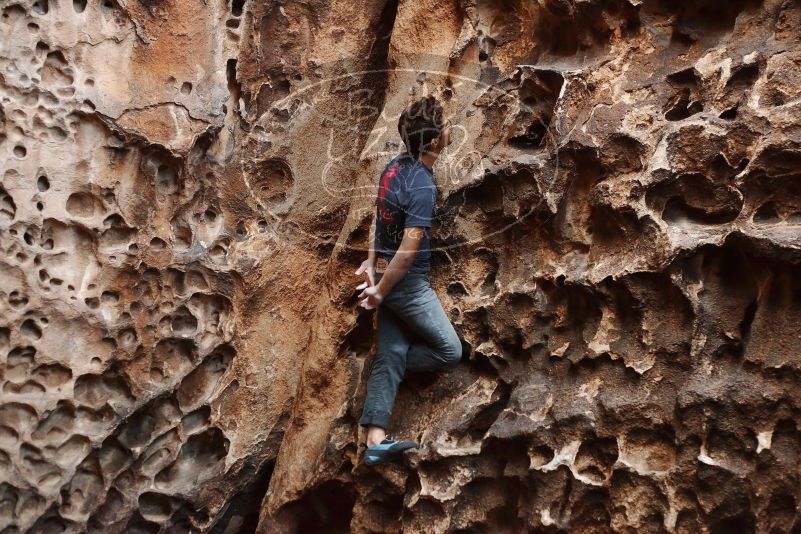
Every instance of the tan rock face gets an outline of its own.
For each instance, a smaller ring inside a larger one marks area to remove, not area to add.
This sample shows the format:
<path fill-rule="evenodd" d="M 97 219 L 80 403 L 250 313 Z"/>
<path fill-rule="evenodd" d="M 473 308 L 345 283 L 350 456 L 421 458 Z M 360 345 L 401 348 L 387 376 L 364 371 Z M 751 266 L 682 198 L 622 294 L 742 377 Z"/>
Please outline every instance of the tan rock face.
<path fill-rule="evenodd" d="M 0 532 L 365 532 L 786 532 L 798 527 L 801 387 L 801 266 L 801 4 L 794 0 L 744 1 L 366 1 L 267 2 L 20 0 L 0 6 L 0 466 Z M 450 373 L 409 375 L 399 390 L 390 433 L 424 443 L 404 461 L 370 470 L 360 465 L 358 420 L 373 351 L 373 316 L 357 311 L 352 272 L 364 257 L 378 171 L 400 148 L 396 119 L 410 98 L 438 94 L 454 126 L 454 142 L 434 168 L 439 190 L 432 282 L 465 344 L 465 361 Z"/>

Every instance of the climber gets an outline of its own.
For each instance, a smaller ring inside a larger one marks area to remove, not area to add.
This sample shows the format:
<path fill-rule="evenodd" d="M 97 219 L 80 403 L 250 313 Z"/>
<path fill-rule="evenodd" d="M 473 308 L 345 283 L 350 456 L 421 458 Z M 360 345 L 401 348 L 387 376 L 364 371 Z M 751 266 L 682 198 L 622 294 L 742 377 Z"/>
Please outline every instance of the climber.
<path fill-rule="evenodd" d="M 435 97 L 429 96 L 412 103 L 399 118 L 398 129 L 406 149 L 387 164 L 380 177 L 374 225 L 371 229 L 368 259 L 363 262 L 356 272 L 367 279 L 358 287 L 361 306 L 367 309 L 377 308 L 377 351 L 367 384 L 363 412 L 358 424 L 367 428 L 365 464 L 370 465 L 400 458 L 403 451 L 420 446 L 412 441 L 398 441 L 387 435 L 390 416 L 400 382 L 406 371 L 453 368 L 460 361 L 462 352 L 461 343 L 429 281 L 431 252 L 429 231 L 434 213 L 437 191 L 433 179 L 432 168 L 442 149 L 451 143 L 451 126 L 443 117 L 442 107 Z"/>

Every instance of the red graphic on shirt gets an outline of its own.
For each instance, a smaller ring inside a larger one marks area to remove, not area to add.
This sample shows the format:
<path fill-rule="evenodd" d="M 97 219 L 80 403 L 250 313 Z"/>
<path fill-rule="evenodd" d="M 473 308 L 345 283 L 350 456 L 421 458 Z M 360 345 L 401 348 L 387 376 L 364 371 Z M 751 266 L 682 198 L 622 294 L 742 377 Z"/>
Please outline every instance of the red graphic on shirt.
<path fill-rule="evenodd" d="M 378 194 L 378 209 L 382 220 L 388 222 L 393 222 L 394 218 L 388 211 L 385 206 L 386 196 L 390 188 L 390 185 L 393 177 L 397 174 L 399 165 L 397 162 L 385 172 L 382 175 L 380 179 Z"/>

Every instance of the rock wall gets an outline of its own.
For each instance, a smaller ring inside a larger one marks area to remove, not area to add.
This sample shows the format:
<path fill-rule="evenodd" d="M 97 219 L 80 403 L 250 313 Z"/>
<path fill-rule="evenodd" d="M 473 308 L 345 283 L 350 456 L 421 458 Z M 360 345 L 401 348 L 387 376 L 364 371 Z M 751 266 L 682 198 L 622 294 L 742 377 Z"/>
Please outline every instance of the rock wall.
<path fill-rule="evenodd" d="M 801 392 L 801 3 L 796 0 L 582 0 L 311 0 L 304 2 L 217 0 L 9 0 L 0 7 L 0 273 L 0 532 L 410 532 L 788 532 L 800 528 Z M 358 418 L 373 352 L 373 316 L 356 308 L 354 269 L 364 258 L 378 172 L 400 148 L 396 120 L 410 98 L 438 94 L 455 126 L 454 142 L 435 167 L 439 196 L 432 281 L 465 344 L 465 361 L 453 372 L 411 375 L 401 384 L 390 432 L 425 444 L 402 463 L 367 470 L 360 462 Z"/>

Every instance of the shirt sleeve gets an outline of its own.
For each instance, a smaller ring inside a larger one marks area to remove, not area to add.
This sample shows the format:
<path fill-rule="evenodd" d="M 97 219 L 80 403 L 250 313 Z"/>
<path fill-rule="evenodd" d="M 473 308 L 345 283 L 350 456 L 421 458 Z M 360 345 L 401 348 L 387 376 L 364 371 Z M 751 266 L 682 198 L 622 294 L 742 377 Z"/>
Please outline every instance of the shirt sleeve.
<path fill-rule="evenodd" d="M 434 186 L 413 187 L 408 193 L 408 199 L 405 208 L 405 217 L 404 228 L 413 227 L 423 227 L 430 228 L 435 205 L 435 191 Z"/>

